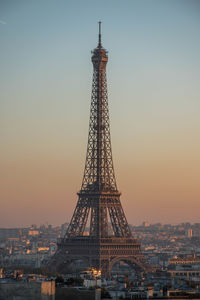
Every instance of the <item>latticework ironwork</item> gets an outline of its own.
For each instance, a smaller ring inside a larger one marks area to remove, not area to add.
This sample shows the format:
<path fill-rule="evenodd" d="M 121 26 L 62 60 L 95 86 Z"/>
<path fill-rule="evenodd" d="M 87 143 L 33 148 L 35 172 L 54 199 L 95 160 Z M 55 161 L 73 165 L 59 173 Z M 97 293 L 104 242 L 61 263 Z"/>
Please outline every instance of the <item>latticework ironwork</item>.
<path fill-rule="evenodd" d="M 90 114 L 89 131 L 87 151 L 85 168 L 81 190 L 78 194 L 80 196 L 67 232 L 66 237 L 73 236 L 82 236 L 84 233 L 89 214 L 91 214 L 90 223 L 90 236 L 107 237 L 108 235 L 108 217 L 109 217 L 112 225 L 114 237 L 130 237 L 131 233 L 123 210 L 120 201 L 120 194 L 117 189 L 116 181 L 114 171 L 111 146 L 110 129 L 106 72 L 106 66 L 108 59 L 107 51 L 101 46 L 101 33 L 99 33 L 99 40 L 98 47 L 92 52 L 93 74 L 93 78 L 91 104 Z"/>
<path fill-rule="evenodd" d="M 101 48 L 97 48 L 93 53 L 92 59 L 94 67 L 92 91 L 91 106 L 90 115 L 89 132 L 87 152 L 85 168 L 81 191 L 102 191 L 117 191 L 117 187 L 114 172 L 111 147 L 110 132 L 109 117 L 108 100 L 106 76 L 106 65 L 108 58 L 105 50 Z"/>

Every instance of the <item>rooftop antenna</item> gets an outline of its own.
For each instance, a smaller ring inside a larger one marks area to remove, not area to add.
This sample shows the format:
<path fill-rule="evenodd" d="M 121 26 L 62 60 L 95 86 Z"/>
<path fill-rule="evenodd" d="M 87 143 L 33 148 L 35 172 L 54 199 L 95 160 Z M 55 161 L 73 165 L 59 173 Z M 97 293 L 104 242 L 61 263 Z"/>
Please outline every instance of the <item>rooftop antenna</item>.
<path fill-rule="evenodd" d="M 101 23 L 103 22 L 99 21 L 98 24 L 99 22 L 99 38 L 98 47 L 101 48 L 102 47 L 101 42 Z"/>

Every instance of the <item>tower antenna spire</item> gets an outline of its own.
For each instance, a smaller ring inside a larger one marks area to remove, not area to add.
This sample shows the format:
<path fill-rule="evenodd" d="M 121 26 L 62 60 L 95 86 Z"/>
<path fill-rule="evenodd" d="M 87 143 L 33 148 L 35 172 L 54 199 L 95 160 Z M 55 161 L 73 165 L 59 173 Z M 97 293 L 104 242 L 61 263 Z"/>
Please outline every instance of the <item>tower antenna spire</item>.
<path fill-rule="evenodd" d="M 99 36 L 98 47 L 102 47 L 101 42 L 101 23 L 103 22 L 99 21 L 98 24 L 99 22 Z"/>

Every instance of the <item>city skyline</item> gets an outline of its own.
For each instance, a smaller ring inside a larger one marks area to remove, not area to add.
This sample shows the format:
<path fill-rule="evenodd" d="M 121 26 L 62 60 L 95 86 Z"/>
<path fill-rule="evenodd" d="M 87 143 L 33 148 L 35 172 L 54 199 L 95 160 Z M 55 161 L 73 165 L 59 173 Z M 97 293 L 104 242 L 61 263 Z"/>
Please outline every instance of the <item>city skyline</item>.
<path fill-rule="evenodd" d="M 0 18 L 0 28 L 3 41 L 3 50 L 0 55 L 3 65 L 0 72 L 2 96 L 1 107 L 2 116 L 1 137 L 2 150 L 1 165 L 1 200 L 0 227 L 11 227 L 45 223 L 60 224 L 70 220 L 77 198 L 76 194 L 80 189 L 86 152 L 91 85 L 92 66 L 89 53 L 97 45 L 97 21 L 102 20 L 102 44 L 109 51 L 108 76 L 108 95 L 111 120 L 111 133 L 114 164 L 118 187 L 122 194 L 121 200 L 129 223 L 138 224 L 145 220 L 151 223 L 164 223 L 199 222 L 199 177 L 200 165 L 199 152 L 200 148 L 199 133 L 200 126 L 199 113 L 199 57 L 200 43 L 198 37 L 200 29 L 199 10 L 200 6 L 197 1 L 170 1 L 166 2 L 152 1 L 127 1 L 125 5 L 118 1 L 105 2 L 102 6 L 96 1 L 74 1 L 61 1 L 57 4 L 53 1 L 7 2 L 1 1 L 2 11 Z"/>

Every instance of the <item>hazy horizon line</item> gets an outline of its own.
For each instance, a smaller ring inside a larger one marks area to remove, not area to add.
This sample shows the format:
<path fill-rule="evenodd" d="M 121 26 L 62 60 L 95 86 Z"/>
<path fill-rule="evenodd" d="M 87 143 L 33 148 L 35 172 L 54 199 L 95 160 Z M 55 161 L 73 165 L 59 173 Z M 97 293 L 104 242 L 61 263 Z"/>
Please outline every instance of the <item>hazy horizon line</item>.
<path fill-rule="evenodd" d="M 44 224 L 32 224 L 26 225 L 14 226 L 8 227 L 10 226 L 0 226 L 0 229 L 5 229 L 22 228 L 28 228 L 34 226 L 39 227 L 44 226 L 46 227 L 50 225 L 53 227 L 58 227 L 62 226 L 62 225 L 68 223 L 68 224 L 71 223 L 67 221 L 65 222 L 60 224 L 60 225 L 58 224 L 42 223 Z M 152 222 L 144 221 L 139 224 L 137 224 L 127 223 L 131 226 L 137 226 L 135 227 L 142 226 L 144 222 L 150 225 L 155 225 L 159 224 L 164 225 L 169 225 L 176 226 L 189 223 L 191 225 L 196 224 L 200 224 L 200 222 L 193 222 L 187 221 L 170 223 Z"/>

